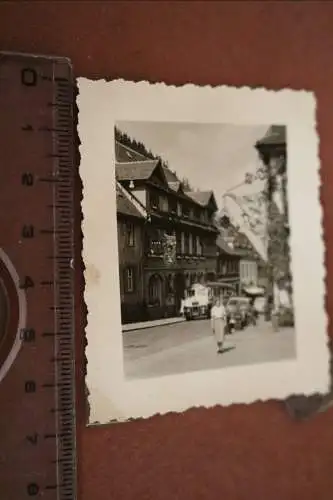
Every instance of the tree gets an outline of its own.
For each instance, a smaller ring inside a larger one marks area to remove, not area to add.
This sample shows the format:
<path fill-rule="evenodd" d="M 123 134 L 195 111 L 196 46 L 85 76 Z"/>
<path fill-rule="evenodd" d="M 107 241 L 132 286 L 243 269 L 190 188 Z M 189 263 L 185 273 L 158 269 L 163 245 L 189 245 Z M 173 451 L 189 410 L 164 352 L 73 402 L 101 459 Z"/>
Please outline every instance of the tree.
<path fill-rule="evenodd" d="M 266 205 L 267 219 L 267 234 L 268 238 L 267 259 L 268 257 L 267 269 L 268 279 L 272 286 L 277 285 L 279 289 L 283 289 L 288 293 L 291 304 L 292 302 L 292 278 L 290 266 L 289 221 L 287 191 L 286 159 L 283 154 L 280 157 L 270 161 L 266 158 L 266 164 L 260 165 L 255 174 L 246 174 L 245 179 L 245 183 L 250 184 L 258 179 L 265 180 L 265 187 L 261 194 L 261 202 Z M 281 202 L 279 208 L 276 202 L 276 195 L 280 198 Z"/>
<path fill-rule="evenodd" d="M 194 191 L 194 190 L 190 184 L 188 179 L 187 178 L 183 178 L 181 181 L 181 186 L 182 184 L 183 189 L 186 193 L 187 190 L 187 192 Z"/>
<path fill-rule="evenodd" d="M 164 160 L 158 155 L 153 154 L 152 151 L 147 149 L 145 145 L 141 142 L 131 138 L 124 132 L 123 132 L 115 126 L 115 140 L 126 146 L 130 148 L 134 151 L 150 159 L 160 161 L 162 166 L 168 168 L 168 162 Z"/>
<path fill-rule="evenodd" d="M 155 159 L 156 157 L 149 151 L 147 149 L 143 143 L 134 139 L 130 138 L 126 133 L 121 131 L 118 127 L 115 127 L 115 140 L 116 140 L 125 146 L 129 147 L 130 148 L 136 152 L 148 158 Z"/>

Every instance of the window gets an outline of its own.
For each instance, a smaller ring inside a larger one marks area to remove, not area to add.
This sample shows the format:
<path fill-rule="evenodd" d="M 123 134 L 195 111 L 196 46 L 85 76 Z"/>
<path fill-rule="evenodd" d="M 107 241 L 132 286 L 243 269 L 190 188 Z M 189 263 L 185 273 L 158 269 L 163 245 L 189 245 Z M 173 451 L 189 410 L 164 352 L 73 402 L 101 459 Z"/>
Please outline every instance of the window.
<path fill-rule="evenodd" d="M 148 287 L 149 304 L 152 305 L 156 306 L 160 306 L 161 302 L 162 290 L 162 281 L 159 275 L 154 275 L 150 277 Z"/>
<path fill-rule="evenodd" d="M 126 223 L 126 242 L 127 246 L 129 246 L 133 247 L 135 244 L 135 227 L 133 223 Z"/>
<path fill-rule="evenodd" d="M 206 219 L 209 224 L 212 224 L 213 222 L 213 217 L 214 213 L 210 211 L 208 212 L 207 213 L 207 217 Z"/>
<path fill-rule="evenodd" d="M 174 279 L 173 275 L 169 275 L 167 278 L 166 283 L 166 293 L 169 294 L 173 294 L 174 292 Z"/>
<path fill-rule="evenodd" d="M 193 212 L 194 217 L 195 219 L 199 219 L 199 221 L 201 216 L 201 212 L 200 208 L 198 208 L 196 207 Z"/>
<path fill-rule="evenodd" d="M 177 254 L 181 254 L 182 245 L 182 241 L 181 234 L 178 230 L 176 233 L 176 252 Z"/>
<path fill-rule="evenodd" d="M 174 199 L 169 199 L 169 211 L 173 214 L 177 214 L 177 201 Z"/>
<path fill-rule="evenodd" d="M 185 233 L 184 238 L 184 252 L 187 256 L 189 253 L 189 234 L 187 233 Z"/>
<path fill-rule="evenodd" d="M 184 254 L 185 252 L 185 235 L 182 231 L 181 233 L 181 254 Z"/>
<path fill-rule="evenodd" d="M 192 255 L 193 253 L 193 238 L 192 234 L 189 234 L 189 254 Z"/>
<path fill-rule="evenodd" d="M 203 252 L 203 245 L 202 241 L 198 235 L 197 238 L 197 255 L 201 256 Z"/>
<path fill-rule="evenodd" d="M 242 262 L 241 271 L 242 271 L 241 273 L 241 277 L 244 281 L 246 278 L 246 263 L 244 262 Z"/>
<path fill-rule="evenodd" d="M 178 216 L 182 216 L 182 212 L 183 208 L 181 204 L 181 203 L 178 202 L 177 205 L 177 214 Z"/>
<path fill-rule="evenodd" d="M 159 198 L 158 194 L 151 192 L 150 193 L 150 207 L 153 209 L 159 209 Z"/>
<path fill-rule="evenodd" d="M 161 202 L 161 207 L 162 211 L 167 212 L 168 212 L 169 208 L 168 199 L 164 196 L 162 196 L 160 200 Z"/>
<path fill-rule="evenodd" d="M 193 254 L 196 255 L 197 255 L 198 251 L 197 244 L 197 238 L 199 238 L 195 235 L 193 235 L 192 240 L 192 246 Z"/>
<path fill-rule="evenodd" d="M 125 292 L 129 293 L 134 292 L 134 269 L 131 267 L 129 267 L 125 269 L 125 280 L 124 284 Z"/>
<path fill-rule="evenodd" d="M 188 218 L 189 218 L 190 214 L 190 211 L 189 207 L 185 206 L 183 206 L 183 217 Z"/>

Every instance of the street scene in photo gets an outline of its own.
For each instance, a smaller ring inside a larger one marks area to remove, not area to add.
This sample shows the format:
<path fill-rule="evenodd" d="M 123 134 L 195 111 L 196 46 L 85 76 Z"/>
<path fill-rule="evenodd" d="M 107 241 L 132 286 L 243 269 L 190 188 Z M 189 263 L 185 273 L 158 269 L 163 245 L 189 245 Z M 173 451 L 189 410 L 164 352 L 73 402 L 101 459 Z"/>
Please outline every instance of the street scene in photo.
<path fill-rule="evenodd" d="M 83 257 L 87 316 L 85 357 L 87 361 L 86 382 L 90 412 L 89 421 L 103 423 L 182 412 L 194 407 L 226 406 L 272 400 L 284 400 L 293 395 L 327 394 L 330 386 L 330 354 L 327 335 L 328 319 L 325 307 L 325 242 L 323 238 L 319 144 L 316 121 L 316 98 L 312 92 L 283 89 L 277 91 L 246 87 L 182 85 L 116 80 L 108 81 L 79 78 L 79 97 L 80 175 L 83 187 L 82 208 Z"/>
<path fill-rule="evenodd" d="M 115 128 L 115 161 L 119 271 L 124 373 L 129 380 L 247 365 L 283 361 L 296 358 L 293 300 L 293 283 L 290 258 L 287 184 L 287 127 L 279 124 L 259 125 L 208 124 L 157 122 L 117 122 Z"/>

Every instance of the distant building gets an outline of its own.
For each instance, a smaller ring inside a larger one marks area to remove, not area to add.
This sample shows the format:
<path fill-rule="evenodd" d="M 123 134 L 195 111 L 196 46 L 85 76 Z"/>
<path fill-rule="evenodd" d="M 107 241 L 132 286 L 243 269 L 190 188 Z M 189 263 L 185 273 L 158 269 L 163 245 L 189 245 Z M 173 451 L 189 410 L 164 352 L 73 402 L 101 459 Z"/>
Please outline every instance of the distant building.
<path fill-rule="evenodd" d="M 240 262 L 242 258 L 242 253 L 235 249 L 231 243 L 228 243 L 221 233 L 216 241 L 218 253 L 217 262 L 217 278 L 219 282 L 227 284 L 223 292 L 224 295 L 229 295 L 233 289 L 236 294 L 240 294 Z"/>
<path fill-rule="evenodd" d="M 135 264 L 138 275 L 142 276 L 141 286 L 131 298 L 133 303 L 142 304 L 141 308 L 137 306 L 138 312 L 144 313 L 144 319 L 154 319 L 177 315 L 186 290 L 192 283 L 214 280 L 216 276 L 216 260 L 217 256 L 216 241 L 218 230 L 213 221 L 217 206 L 213 192 L 185 192 L 180 181 L 175 174 L 158 160 L 148 159 L 143 155 L 116 141 L 116 181 L 140 209 L 135 220 L 136 233 L 141 236 L 130 253 L 128 248 L 126 255 L 120 255 L 120 266 L 125 269 Z M 125 298 L 128 305 L 122 309 L 129 311 L 129 294 Z M 128 322 L 128 314 L 122 320 Z M 119 273 L 124 278 L 123 271 Z"/>
<path fill-rule="evenodd" d="M 241 252 L 242 256 L 239 263 L 240 285 L 241 289 L 249 285 L 258 285 L 258 256 L 256 252 L 247 237 L 242 232 L 238 232 L 235 237 L 234 244 L 234 248 Z"/>
<path fill-rule="evenodd" d="M 238 272 L 239 286 L 239 292 L 241 292 L 243 288 L 249 285 L 255 285 L 261 287 L 267 287 L 267 265 L 261 258 L 245 234 L 243 233 L 231 224 L 228 227 L 221 230 L 221 236 L 224 242 L 230 244 L 233 250 L 238 257 L 239 273 Z"/>

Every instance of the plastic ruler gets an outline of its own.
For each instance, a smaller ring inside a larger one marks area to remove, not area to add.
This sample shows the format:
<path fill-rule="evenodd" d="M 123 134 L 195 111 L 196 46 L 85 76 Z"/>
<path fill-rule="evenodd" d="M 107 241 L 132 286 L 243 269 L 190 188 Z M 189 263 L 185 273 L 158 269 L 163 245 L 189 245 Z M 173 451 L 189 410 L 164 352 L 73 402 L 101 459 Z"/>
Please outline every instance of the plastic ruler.
<path fill-rule="evenodd" d="M 71 500 L 76 498 L 75 395 L 74 340 L 74 310 L 73 229 L 75 153 L 74 148 L 74 82 L 70 61 L 64 58 L 5 53 L 0 53 L 0 296 L 0 495 L 2 500 L 23 500 L 37 498 L 48 500 Z"/>

